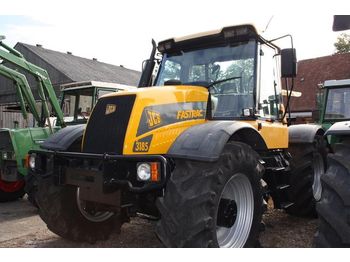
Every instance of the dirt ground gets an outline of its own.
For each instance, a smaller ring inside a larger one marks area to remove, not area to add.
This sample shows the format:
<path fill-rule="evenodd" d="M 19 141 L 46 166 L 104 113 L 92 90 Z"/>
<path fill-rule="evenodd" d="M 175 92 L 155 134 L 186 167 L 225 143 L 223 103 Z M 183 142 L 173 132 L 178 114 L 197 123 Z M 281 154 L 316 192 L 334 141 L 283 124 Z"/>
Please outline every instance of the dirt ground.
<path fill-rule="evenodd" d="M 10 203 L 0 203 L 0 247 L 42 247 L 40 248 L 48 247 L 52 248 L 57 247 L 86 247 L 90 248 L 99 247 L 119 248 L 122 247 L 142 247 L 147 248 L 163 246 L 156 236 L 153 229 L 153 222 L 138 218 L 131 219 L 131 223 L 124 224 L 121 230 L 121 234 L 113 233 L 109 240 L 93 244 L 72 242 L 61 238 L 48 230 L 38 215 L 36 208 L 32 207 L 26 198 L 18 201 Z M 268 210 L 264 216 L 265 230 L 261 233 L 260 240 L 262 247 L 312 247 L 312 242 L 313 236 L 316 230 L 317 220 L 313 219 L 298 218 L 290 216 L 279 210 Z"/>

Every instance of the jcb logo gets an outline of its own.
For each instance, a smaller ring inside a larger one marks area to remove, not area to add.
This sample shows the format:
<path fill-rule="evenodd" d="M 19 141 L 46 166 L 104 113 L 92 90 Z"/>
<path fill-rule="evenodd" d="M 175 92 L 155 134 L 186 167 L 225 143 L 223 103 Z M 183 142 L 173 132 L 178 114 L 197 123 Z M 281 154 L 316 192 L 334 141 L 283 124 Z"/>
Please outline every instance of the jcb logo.
<path fill-rule="evenodd" d="M 161 124 L 161 118 L 160 113 L 154 111 L 148 110 L 146 110 L 147 118 L 147 123 L 149 128 L 152 128 Z"/>
<path fill-rule="evenodd" d="M 116 110 L 116 105 L 114 104 L 107 104 L 106 107 L 105 111 L 105 115 L 111 114 L 115 112 Z"/>

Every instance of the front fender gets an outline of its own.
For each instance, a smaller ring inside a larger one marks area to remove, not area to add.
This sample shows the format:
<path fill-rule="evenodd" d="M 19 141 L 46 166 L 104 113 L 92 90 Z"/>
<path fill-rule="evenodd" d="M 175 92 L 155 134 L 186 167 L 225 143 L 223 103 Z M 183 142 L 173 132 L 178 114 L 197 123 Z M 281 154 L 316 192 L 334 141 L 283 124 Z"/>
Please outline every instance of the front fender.
<path fill-rule="evenodd" d="M 341 121 L 343 122 L 338 122 L 334 124 L 329 128 L 325 134 L 326 136 L 331 135 L 338 136 L 336 135 L 344 136 L 342 135 L 349 136 L 350 134 L 350 121 Z"/>
<path fill-rule="evenodd" d="M 181 134 L 175 141 L 170 148 L 167 154 L 170 157 L 212 162 L 218 160 L 223 149 L 226 143 L 232 138 L 234 139 L 234 134 L 239 134 L 239 141 L 247 143 L 256 150 L 266 150 L 266 144 L 258 132 L 250 125 L 246 123 L 237 121 L 211 121 L 206 123 L 190 127 Z"/>
<path fill-rule="evenodd" d="M 86 124 L 79 124 L 81 125 L 76 125 L 70 126 L 63 128 L 49 137 L 41 146 L 41 148 L 54 151 L 65 151 L 78 139 L 82 137 L 86 126 Z"/>

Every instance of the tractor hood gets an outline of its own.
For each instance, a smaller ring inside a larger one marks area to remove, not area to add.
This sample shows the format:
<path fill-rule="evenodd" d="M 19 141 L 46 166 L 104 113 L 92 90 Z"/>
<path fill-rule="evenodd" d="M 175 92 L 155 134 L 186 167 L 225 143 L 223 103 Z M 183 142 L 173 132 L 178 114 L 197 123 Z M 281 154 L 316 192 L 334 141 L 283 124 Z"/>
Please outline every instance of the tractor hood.
<path fill-rule="evenodd" d="M 130 154 L 166 154 L 172 144 L 179 135 L 191 126 L 205 122 L 209 92 L 206 88 L 195 86 L 162 86 L 160 87 L 140 88 L 136 90 L 110 94 L 101 98 L 96 105 L 89 120 L 84 136 L 83 143 L 83 151 L 90 153 L 101 153 Z"/>

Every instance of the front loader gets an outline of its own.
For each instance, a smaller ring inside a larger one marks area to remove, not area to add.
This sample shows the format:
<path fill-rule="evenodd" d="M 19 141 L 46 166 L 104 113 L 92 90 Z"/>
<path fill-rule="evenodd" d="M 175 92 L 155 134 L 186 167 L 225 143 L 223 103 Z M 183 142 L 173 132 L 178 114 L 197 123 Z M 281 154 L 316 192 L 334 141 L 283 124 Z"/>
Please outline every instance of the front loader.
<path fill-rule="evenodd" d="M 296 162 L 289 152 L 296 148 L 302 153 L 312 147 L 317 130 L 309 128 L 288 129 L 282 99 L 281 78 L 293 79 L 296 74 L 296 60 L 295 49 L 282 49 L 260 36 L 252 25 L 238 25 L 196 35 L 165 40 L 156 45 L 154 41 L 150 59 L 146 60 L 138 89 L 121 93 L 110 94 L 100 98 L 94 108 L 84 133 L 80 152 L 70 152 L 59 150 L 60 142 L 54 135 L 42 145 L 43 150 L 30 151 L 29 169 L 38 179 L 37 201 L 40 215 L 51 231 L 67 239 L 92 242 L 105 239 L 131 217 L 137 215 L 157 220 L 156 233 L 166 247 L 252 247 L 257 245 L 266 201 L 272 198 L 275 207 L 297 215 L 315 212 L 311 203 L 314 162 L 312 158 L 301 171 L 295 170 Z M 299 196 L 294 194 L 297 186 L 308 193 Z"/>
<path fill-rule="evenodd" d="M 127 89 L 129 86 L 93 81 L 62 85 L 62 99 L 60 103 L 55 93 L 48 74 L 45 70 L 27 61 L 21 53 L 5 44 L 3 41 L 4 37 L 0 37 L 0 75 L 12 80 L 16 89 L 16 93 L 20 103 L 22 115 L 28 125 L 24 128 L 0 128 L 0 202 L 10 201 L 15 200 L 23 196 L 25 190 L 28 194 L 28 199 L 35 204 L 35 179 L 27 174 L 28 158 L 27 160 L 28 151 L 32 149 L 39 149 L 42 143 L 51 135 L 67 125 L 71 126 L 69 129 L 71 133 L 70 139 L 77 139 L 71 144 L 66 144 L 64 149 L 80 150 L 79 146 L 75 146 L 81 141 L 82 134 L 89 115 L 98 98 L 104 94 Z M 37 86 L 39 97 L 41 104 L 41 108 L 39 111 L 31 89 L 25 76 L 17 71 L 19 69 L 26 72 L 34 76 L 37 81 Z M 33 116 L 35 123 L 30 125 L 27 120 L 28 118 L 27 109 Z M 8 67 L 9 63 L 17 69 L 15 70 Z M 51 109 L 54 116 L 52 118 Z"/>
<path fill-rule="evenodd" d="M 59 128 L 51 126 L 48 120 L 50 116 L 49 105 L 49 101 L 58 119 L 58 126 L 64 126 L 63 116 L 53 89 L 46 71 L 30 63 L 24 59 L 23 55 L 16 50 L 8 46 L 2 41 L 5 37 L 1 37 L 0 42 L 0 74 L 5 77 L 12 80 L 16 89 L 16 93 L 19 99 L 22 115 L 27 124 L 27 128 L 0 128 L 0 202 L 15 200 L 24 195 L 24 177 L 27 173 L 27 169 L 25 165 L 27 153 L 31 149 L 38 149 L 41 143 L 51 134 Z M 42 106 L 42 110 L 38 110 L 33 94 L 25 76 L 17 71 L 6 66 L 7 62 L 35 76 L 38 82 L 38 90 Z M 35 124 L 31 128 L 28 119 L 27 108 L 34 118 Z"/>
<path fill-rule="evenodd" d="M 35 121 L 39 123 L 39 127 L 29 127 L 26 129 L 1 128 L 0 131 L 0 184 L 0 202 L 14 200 L 24 195 L 24 181 L 23 176 L 19 176 L 19 174 L 26 174 L 27 170 L 23 163 L 29 150 L 34 148 L 38 148 L 39 143 L 43 141 L 51 133 L 49 129 L 40 124 L 43 120 L 40 113 L 36 107 L 35 100 L 30 90 L 26 77 L 22 74 L 1 64 L 0 65 L 0 75 L 8 79 L 12 80 L 15 86 L 17 96 L 19 99 L 22 115 L 27 125 L 29 126 L 27 108 L 32 115 Z M 32 138 L 32 143 L 30 143 L 31 140 L 27 138 Z M 14 146 L 17 150 L 13 150 Z"/>

